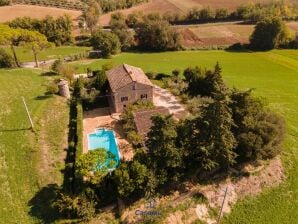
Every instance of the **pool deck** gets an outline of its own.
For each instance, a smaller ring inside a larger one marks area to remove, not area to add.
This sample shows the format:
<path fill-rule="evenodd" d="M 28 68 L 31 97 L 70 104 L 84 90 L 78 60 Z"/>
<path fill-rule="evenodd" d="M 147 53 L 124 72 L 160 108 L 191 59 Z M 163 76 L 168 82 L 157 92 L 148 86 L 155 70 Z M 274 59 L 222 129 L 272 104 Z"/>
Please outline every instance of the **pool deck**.
<path fill-rule="evenodd" d="M 131 160 L 133 157 L 133 150 L 131 146 L 125 138 L 124 135 L 122 127 L 117 119 L 113 118 L 110 114 L 110 112 L 109 108 L 98 108 L 96 109 L 84 112 L 83 123 L 83 153 L 87 153 L 88 151 L 88 141 L 87 136 L 89 133 L 93 133 L 97 128 L 104 128 L 112 130 L 114 130 L 119 150 L 121 155 L 121 159 L 127 160 Z"/>

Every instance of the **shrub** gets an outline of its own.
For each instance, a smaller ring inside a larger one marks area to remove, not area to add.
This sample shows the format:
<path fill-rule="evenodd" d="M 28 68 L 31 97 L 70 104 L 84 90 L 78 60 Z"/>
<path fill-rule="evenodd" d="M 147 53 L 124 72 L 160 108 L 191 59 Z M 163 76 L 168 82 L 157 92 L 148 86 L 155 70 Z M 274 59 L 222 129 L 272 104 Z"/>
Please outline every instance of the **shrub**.
<path fill-rule="evenodd" d="M 10 5 L 10 0 L 0 0 L 0 6 Z"/>
<path fill-rule="evenodd" d="M 15 67 L 15 63 L 13 58 L 3 49 L 0 49 L 0 68 L 10 68 Z"/>
<path fill-rule="evenodd" d="M 57 73 L 58 73 L 60 68 L 63 64 L 63 61 L 60 59 L 56 60 L 55 60 L 52 65 L 51 68 L 51 70 Z"/>
<path fill-rule="evenodd" d="M 55 82 L 51 82 L 47 84 L 47 93 L 50 94 L 56 94 L 57 93 L 59 89 L 58 90 L 58 86 Z"/>
<path fill-rule="evenodd" d="M 155 79 L 156 77 L 156 73 L 152 72 L 147 72 L 146 75 L 149 79 Z"/>

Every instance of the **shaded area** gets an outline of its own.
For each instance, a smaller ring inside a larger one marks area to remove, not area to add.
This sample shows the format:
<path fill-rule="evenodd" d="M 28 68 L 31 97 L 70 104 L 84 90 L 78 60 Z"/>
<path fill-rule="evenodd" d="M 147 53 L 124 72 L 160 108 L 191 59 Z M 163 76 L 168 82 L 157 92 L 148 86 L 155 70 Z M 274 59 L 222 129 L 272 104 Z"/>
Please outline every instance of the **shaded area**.
<path fill-rule="evenodd" d="M 49 184 L 41 188 L 28 203 L 30 207 L 29 215 L 38 219 L 42 223 L 53 223 L 58 220 L 65 218 L 58 210 L 56 203 L 59 198 L 59 194 L 64 193 L 71 195 L 73 195 L 74 191 L 75 181 L 75 168 L 74 168 L 77 139 L 76 130 L 77 122 L 76 115 L 77 117 L 76 103 L 76 99 L 73 99 L 70 103 L 69 129 L 68 138 L 68 146 L 67 153 L 65 161 L 65 167 L 62 171 L 64 178 L 62 186 L 58 186 L 57 184 Z"/>
<path fill-rule="evenodd" d="M 43 222 L 41 223 L 52 223 L 59 218 L 59 213 L 57 209 L 53 206 L 55 201 L 57 197 L 57 193 L 59 190 L 59 188 L 57 184 L 50 184 L 40 189 L 35 195 L 28 203 L 30 207 L 29 215 L 30 215 L 37 218 Z"/>

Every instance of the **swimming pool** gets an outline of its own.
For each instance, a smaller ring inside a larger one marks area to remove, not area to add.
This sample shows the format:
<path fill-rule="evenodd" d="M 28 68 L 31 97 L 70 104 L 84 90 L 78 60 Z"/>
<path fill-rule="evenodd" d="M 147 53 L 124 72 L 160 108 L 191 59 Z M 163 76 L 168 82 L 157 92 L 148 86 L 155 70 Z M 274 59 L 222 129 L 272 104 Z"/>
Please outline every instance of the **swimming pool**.
<path fill-rule="evenodd" d="M 113 154 L 115 158 L 113 159 L 116 161 L 116 165 L 114 167 L 115 169 L 118 165 L 120 160 L 120 155 L 114 131 L 101 128 L 103 129 L 96 129 L 94 133 L 92 133 L 88 134 L 88 150 L 94 150 L 100 148 L 102 148 Z M 110 161 L 106 161 L 107 164 Z"/>

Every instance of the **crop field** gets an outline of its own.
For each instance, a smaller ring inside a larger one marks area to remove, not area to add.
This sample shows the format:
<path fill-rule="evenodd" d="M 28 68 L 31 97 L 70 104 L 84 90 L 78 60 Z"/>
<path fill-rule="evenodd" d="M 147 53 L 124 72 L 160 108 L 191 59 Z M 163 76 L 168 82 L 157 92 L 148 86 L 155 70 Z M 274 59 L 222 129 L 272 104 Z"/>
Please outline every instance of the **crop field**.
<path fill-rule="evenodd" d="M 198 8 L 209 7 L 214 9 L 219 8 L 226 8 L 230 10 L 235 10 L 238 6 L 249 3 L 267 3 L 272 1 L 270 0 L 249 0 L 251 1 L 243 0 L 187 0 L 149 0 L 148 3 L 141 4 L 128 9 L 122 10 L 118 10 L 126 15 L 131 14 L 129 13 L 140 11 L 146 14 L 154 12 L 167 13 L 185 13 L 190 9 L 196 7 Z M 100 25 L 108 25 L 112 13 L 108 13 L 103 15 L 100 19 Z M 297 0 L 286 0 L 290 3 L 295 3 Z"/>
<path fill-rule="evenodd" d="M 254 29 L 254 25 L 239 24 L 233 22 L 229 23 L 213 23 L 196 25 L 184 26 L 178 26 L 177 30 L 181 35 L 181 41 L 183 46 L 187 48 L 209 48 L 215 46 L 228 46 L 237 43 L 249 43 L 249 38 L 252 33 Z M 288 26 L 293 35 L 298 31 L 298 22 L 289 22 Z"/>
<path fill-rule="evenodd" d="M 22 17 L 27 16 L 33 18 L 39 19 L 43 18 L 47 15 L 49 15 L 55 17 L 61 16 L 65 14 L 69 15 L 73 20 L 76 20 L 81 14 L 81 12 L 76 10 L 69 10 L 51 7 L 47 7 L 28 5 L 14 5 L 10 6 L 4 6 L 0 7 L 0 23 L 10 21 L 18 17 Z"/>
<path fill-rule="evenodd" d="M 76 47 L 72 46 L 70 47 L 66 46 L 62 46 L 64 47 L 55 47 L 39 52 L 38 57 L 39 61 L 45 60 L 56 59 L 61 57 L 61 58 L 72 55 L 83 53 L 91 49 L 88 47 Z M 33 53 L 29 50 L 21 47 L 17 47 L 16 50 L 17 55 L 18 59 L 22 62 L 33 62 L 34 58 Z M 8 48 L 4 48 L 8 51 L 7 52 L 11 54 L 11 50 Z"/>
<path fill-rule="evenodd" d="M 188 66 L 206 66 L 210 68 L 218 61 L 222 65 L 224 78 L 229 85 L 243 89 L 254 88 L 257 96 L 266 98 L 269 107 L 284 117 L 287 123 L 287 137 L 284 146 L 284 150 L 282 154 L 282 160 L 287 172 L 287 178 L 282 185 L 274 189 L 265 190 L 262 194 L 255 198 L 249 198 L 237 203 L 231 214 L 225 217 L 224 223 L 245 223 L 249 224 L 254 223 L 296 223 L 298 219 L 298 205 L 297 201 L 298 193 L 298 115 L 297 117 L 298 106 L 297 102 L 298 98 L 298 50 L 275 50 L 268 52 L 252 53 L 244 52 L 235 53 L 223 51 L 191 51 L 177 52 L 155 53 L 127 53 L 118 55 L 111 59 L 92 61 L 87 61 L 80 67 L 83 72 L 87 67 L 98 69 L 103 63 L 112 62 L 115 64 L 126 63 L 141 67 L 146 71 L 163 72 L 170 74 L 171 71 L 176 68 L 184 69 Z"/>
<path fill-rule="evenodd" d="M 51 97 L 44 95 L 46 90 L 44 84 L 47 83 L 48 77 L 40 75 L 39 70 L 20 69 L 8 70 L 0 69 L 0 165 L 0 223 L 5 223 L 9 224 L 16 223 L 50 223 L 53 217 L 55 217 L 55 211 L 49 207 L 50 201 L 56 187 L 62 183 L 63 177 L 60 171 L 64 168 L 65 148 L 67 148 L 67 130 L 69 117 L 68 106 L 66 102 L 63 98 L 57 96 Z M 20 96 L 25 96 L 35 127 L 34 132 L 29 130 L 30 124 L 27 118 L 25 109 Z"/>

